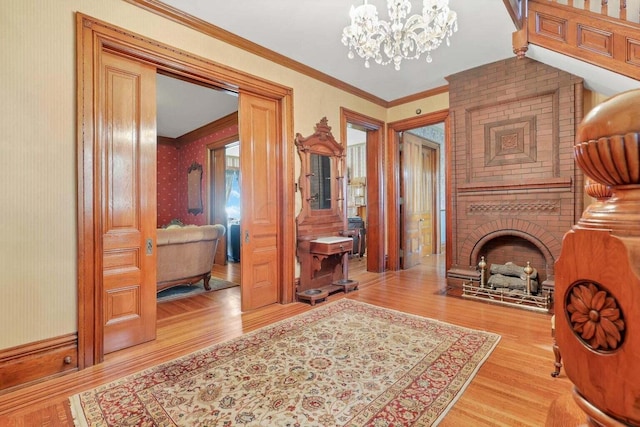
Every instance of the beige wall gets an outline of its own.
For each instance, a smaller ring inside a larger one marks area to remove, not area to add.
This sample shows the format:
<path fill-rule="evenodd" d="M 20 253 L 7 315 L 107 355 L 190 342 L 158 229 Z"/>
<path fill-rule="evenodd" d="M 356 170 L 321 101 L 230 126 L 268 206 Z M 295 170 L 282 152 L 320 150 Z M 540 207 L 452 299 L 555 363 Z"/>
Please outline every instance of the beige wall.
<path fill-rule="evenodd" d="M 237 49 L 120 0 L 92 0 L 22 1 L 0 0 L 0 92 L 4 96 L 0 105 L 0 232 L 0 325 L 0 350 L 77 331 L 77 259 L 75 25 L 75 12 L 79 12 L 243 71 L 254 74 L 292 88 L 294 92 L 294 131 L 308 135 L 321 117 L 326 116 L 336 137 L 340 136 L 339 123 L 340 106 L 386 122 L 413 116 L 418 106 L 424 113 L 447 108 L 446 95 L 439 95 L 435 101 L 416 102 L 389 110 Z"/>
<path fill-rule="evenodd" d="M 602 94 L 588 90 L 585 90 L 583 100 L 583 115 L 585 116 L 595 107 L 609 98 Z"/>
<path fill-rule="evenodd" d="M 400 120 L 409 118 L 418 115 L 417 110 L 422 111 L 418 114 L 423 115 L 427 113 L 444 110 L 449 108 L 449 96 L 448 91 L 428 98 L 415 101 L 397 106 L 389 109 L 387 113 L 387 122 L 390 123 Z"/>

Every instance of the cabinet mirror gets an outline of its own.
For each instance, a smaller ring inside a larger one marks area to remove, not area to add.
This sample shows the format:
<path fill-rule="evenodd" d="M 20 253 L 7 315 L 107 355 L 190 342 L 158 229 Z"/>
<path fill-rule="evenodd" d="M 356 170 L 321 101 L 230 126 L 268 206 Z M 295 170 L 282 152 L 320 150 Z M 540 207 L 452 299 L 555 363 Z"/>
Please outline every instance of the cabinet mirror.
<path fill-rule="evenodd" d="M 301 162 L 301 171 L 298 183 L 302 198 L 302 208 L 297 218 L 298 227 L 303 226 L 303 229 L 310 227 L 316 230 L 331 226 L 339 227 L 344 221 L 344 196 L 345 192 L 344 165 L 344 147 L 335 140 L 327 123 L 327 119 L 323 118 L 316 126 L 314 134 L 304 138 L 300 133 L 296 134 L 295 142 Z M 305 234 L 306 230 L 298 230 Z"/>
<path fill-rule="evenodd" d="M 310 155 L 310 162 L 311 174 L 309 178 L 310 196 L 310 209 L 314 210 L 321 209 L 331 209 L 331 156 L 312 153 Z"/>

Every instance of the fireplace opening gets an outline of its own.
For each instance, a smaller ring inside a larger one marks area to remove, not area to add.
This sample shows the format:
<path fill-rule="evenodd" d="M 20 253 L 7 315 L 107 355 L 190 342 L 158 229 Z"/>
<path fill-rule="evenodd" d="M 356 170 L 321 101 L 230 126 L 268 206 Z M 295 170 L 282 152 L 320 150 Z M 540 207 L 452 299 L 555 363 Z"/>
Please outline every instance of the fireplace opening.
<path fill-rule="evenodd" d="M 546 261 L 544 256 L 539 249 L 532 242 L 520 237 L 509 235 L 494 238 L 485 244 L 479 251 L 479 256 L 484 256 L 485 261 L 487 264 L 487 272 L 490 272 L 493 264 L 500 265 L 504 265 L 508 263 L 512 263 L 522 267 L 526 266 L 528 261 L 532 267 L 535 268 L 538 274 L 537 280 L 541 285 L 547 278 L 546 265 Z M 476 266 L 480 261 L 479 257 L 475 261 Z"/>
<path fill-rule="evenodd" d="M 549 274 L 548 267 L 553 265 L 553 260 L 549 252 L 541 242 L 521 231 L 505 230 L 483 237 L 477 244 L 471 259 L 477 266 L 478 278 L 462 284 L 462 297 L 476 299 L 538 311 L 549 311 L 551 304 L 551 291 L 548 280 L 554 273 Z"/>

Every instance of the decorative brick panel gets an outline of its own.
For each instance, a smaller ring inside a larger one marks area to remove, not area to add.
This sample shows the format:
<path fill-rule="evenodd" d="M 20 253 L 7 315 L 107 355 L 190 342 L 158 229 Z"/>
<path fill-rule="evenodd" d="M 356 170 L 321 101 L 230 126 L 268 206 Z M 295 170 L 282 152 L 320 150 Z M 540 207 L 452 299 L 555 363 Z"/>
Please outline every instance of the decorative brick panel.
<path fill-rule="evenodd" d="M 477 276 L 476 267 L 481 256 L 485 256 L 488 263 L 523 262 L 530 261 L 546 280 L 552 283 L 554 263 L 559 255 L 564 233 L 570 229 L 582 212 L 583 176 L 573 160 L 573 148 L 576 125 L 581 121 L 582 79 L 531 59 L 514 57 L 449 76 L 450 106 L 452 120 L 451 181 L 453 210 L 451 214 L 452 242 L 452 276 L 459 280 L 463 271 L 469 271 L 469 277 Z"/>

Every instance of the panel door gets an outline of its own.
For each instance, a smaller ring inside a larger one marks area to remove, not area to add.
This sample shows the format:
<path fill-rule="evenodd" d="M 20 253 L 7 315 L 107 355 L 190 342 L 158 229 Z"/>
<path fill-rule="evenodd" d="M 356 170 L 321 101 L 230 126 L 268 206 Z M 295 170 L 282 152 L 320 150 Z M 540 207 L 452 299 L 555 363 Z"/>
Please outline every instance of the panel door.
<path fill-rule="evenodd" d="M 155 339 L 156 325 L 156 125 L 155 77 L 156 71 L 154 67 L 103 52 L 101 56 L 98 99 L 99 111 L 98 147 L 101 163 L 97 168 L 100 172 L 97 181 L 99 186 L 101 218 L 100 231 L 102 239 L 101 256 L 102 260 L 102 316 L 104 323 L 104 354 L 144 342 Z"/>
<path fill-rule="evenodd" d="M 401 138 L 401 178 L 402 216 L 401 231 L 402 269 L 408 269 L 420 263 L 422 235 L 420 229 L 422 214 L 421 194 L 422 190 L 422 144 L 420 140 L 412 135 L 404 133 Z"/>
<path fill-rule="evenodd" d="M 423 256 L 429 255 L 437 252 L 435 246 L 435 217 L 438 213 L 435 211 L 436 199 L 436 173 L 437 175 L 436 164 L 437 154 L 436 150 L 423 144 L 421 155 L 422 168 L 421 173 L 420 216 L 419 224 L 420 230 L 420 255 Z"/>
<path fill-rule="evenodd" d="M 241 92 L 239 102 L 240 159 L 252 159 L 241 163 L 241 192 L 242 208 L 241 231 L 241 304 L 243 312 L 278 302 L 279 288 L 278 208 L 278 199 L 282 189 L 278 188 L 277 173 L 277 164 L 278 118 L 277 101 Z"/>

